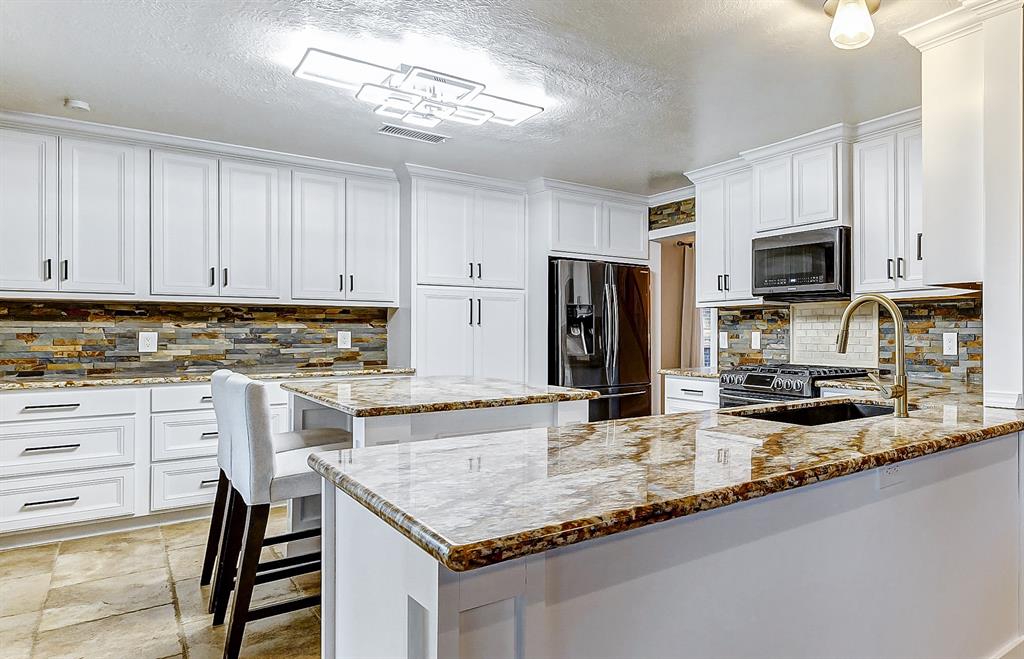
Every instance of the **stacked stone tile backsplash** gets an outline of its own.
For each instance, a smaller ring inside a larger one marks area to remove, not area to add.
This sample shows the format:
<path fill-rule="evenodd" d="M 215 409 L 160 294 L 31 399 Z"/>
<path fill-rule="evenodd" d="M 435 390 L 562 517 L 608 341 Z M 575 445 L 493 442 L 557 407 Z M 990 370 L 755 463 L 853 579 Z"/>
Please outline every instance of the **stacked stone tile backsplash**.
<path fill-rule="evenodd" d="M 906 343 L 908 370 L 911 374 L 958 379 L 980 380 L 982 373 L 982 302 L 979 296 L 949 299 L 902 301 L 898 303 L 907 325 Z M 742 364 L 756 364 L 770 362 L 793 361 L 793 356 L 801 357 L 801 345 L 794 353 L 791 349 L 792 320 L 790 307 L 719 309 L 719 331 L 729 332 L 729 348 L 719 350 L 719 364 L 722 369 Z M 883 369 L 894 365 L 895 343 L 894 324 L 884 309 L 878 312 L 879 364 Z M 959 352 L 957 356 L 943 356 L 942 351 L 942 333 L 953 331 L 958 332 Z M 762 350 L 751 350 L 751 333 L 754 329 L 761 331 Z M 820 331 L 834 333 L 834 323 L 823 321 Z M 799 336 L 793 335 L 792 340 L 800 341 Z M 821 337 L 815 335 L 814 341 L 819 342 Z"/>
<path fill-rule="evenodd" d="M 212 371 L 221 366 L 242 368 L 349 369 L 387 365 L 387 310 L 382 308 L 358 308 L 90 302 L 49 302 L 0 300 L 0 376 L 34 373 L 43 375 L 156 374 L 174 374 Z M 138 353 L 139 331 L 158 331 L 158 352 Z M 351 331 L 352 349 L 337 348 L 337 330 Z"/>
<path fill-rule="evenodd" d="M 649 229 L 654 230 L 691 222 L 695 222 L 695 198 L 690 198 L 653 207 L 649 209 Z"/>

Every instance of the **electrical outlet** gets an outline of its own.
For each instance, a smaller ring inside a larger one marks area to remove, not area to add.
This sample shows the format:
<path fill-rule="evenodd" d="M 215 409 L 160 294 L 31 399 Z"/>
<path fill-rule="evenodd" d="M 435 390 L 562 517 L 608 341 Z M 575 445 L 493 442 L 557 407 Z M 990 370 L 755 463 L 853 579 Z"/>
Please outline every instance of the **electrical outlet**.
<path fill-rule="evenodd" d="M 728 337 L 728 332 L 723 331 L 719 333 L 719 348 L 723 349 L 727 349 L 729 346 L 728 341 L 729 335 Z"/>
<path fill-rule="evenodd" d="M 878 468 L 878 489 L 884 489 L 898 484 L 904 482 L 905 479 L 900 462 L 887 465 Z"/>
<path fill-rule="evenodd" d="M 761 347 L 761 331 L 752 331 L 751 336 L 751 348 L 758 351 Z"/>
<path fill-rule="evenodd" d="M 351 332 L 347 331 L 342 331 L 338 330 L 337 335 L 338 349 L 351 349 Z"/>
<path fill-rule="evenodd" d="M 948 356 L 956 356 L 958 353 L 958 333 L 954 331 L 955 332 L 947 332 L 943 333 L 943 355 Z"/>
<path fill-rule="evenodd" d="M 138 352 L 143 353 L 152 353 L 157 352 L 158 346 L 158 332 L 138 332 Z"/>

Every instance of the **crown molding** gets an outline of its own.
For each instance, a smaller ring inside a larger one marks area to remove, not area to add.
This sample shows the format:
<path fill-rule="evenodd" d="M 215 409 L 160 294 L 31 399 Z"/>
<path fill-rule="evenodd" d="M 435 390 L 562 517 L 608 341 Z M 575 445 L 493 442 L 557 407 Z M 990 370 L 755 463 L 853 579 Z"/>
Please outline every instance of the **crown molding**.
<path fill-rule="evenodd" d="M 537 178 L 529 181 L 526 187 L 529 194 L 534 194 L 549 191 L 558 191 L 598 197 L 611 201 L 633 203 L 647 205 L 649 197 L 641 195 L 581 184 L 547 178 Z"/>
<path fill-rule="evenodd" d="M 451 182 L 515 193 L 525 193 L 526 187 L 523 183 L 508 180 L 482 176 L 409 163 L 405 163 L 403 167 L 410 177 L 419 180 L 432 180 L 444 182 Z"/>
<path fill-rule="evenodd" d="M 909 128 L 921 126 L 921 106 L 916 107 L 911 108 L 859 123 L 854 126 L 853 135 L 857 141 L 863 140 Z"/>
<path fill-rule="evenodd" d="M 1011 11 L 1024 8 L 1024 0 L 962 0 L 961 3 L 963 7 L 974 13 L 983 20 Z"/>
<path fill-rule="evenodd" d="M 730 160 L 697 169 L 684 172 L 685 176 L 690 179 L 693 183 L 698 184 L 708 179 L 730 174 L 750 168 L 750 163 L 742 158 L 735 158 Z"/>
<path fill-rule="evenodd" d="M 647 203 L 649 207 L 654 207 L 695 197 L 695 187 L 691 185 L 674 189 L 648 196 Z"/>
<path fill-rule="evenodd" d="M 971 34 L 982 29 L 981 20 L 976 14 L 965 7 L 961 6 L 922 23 L 900 31 L 899 35 L 921 51 L 925 51 Z"/>
<path fill-rule="evenodd" d="M 395 172 L 389 169 L 263 149 L 200 139 L 39 114 L 0 110 L 0 127 L 28 130 L 61 136 L 71 136 L 87 138 L 100 138 L 137 145 L 172 149 L 213 157 L 228 156 L 257 161 L 330 171 L 330 172 L 392 180 L 398 180 Z"/>
<path fill-rule="evenodd" d="M 760 147 L 740 152 L 740 157 L 750 162 L 758 161 L 788 153 L 839 142 L 852 142 L 854 127 L 850 124 L 838 123 L 820 129 Z"/>

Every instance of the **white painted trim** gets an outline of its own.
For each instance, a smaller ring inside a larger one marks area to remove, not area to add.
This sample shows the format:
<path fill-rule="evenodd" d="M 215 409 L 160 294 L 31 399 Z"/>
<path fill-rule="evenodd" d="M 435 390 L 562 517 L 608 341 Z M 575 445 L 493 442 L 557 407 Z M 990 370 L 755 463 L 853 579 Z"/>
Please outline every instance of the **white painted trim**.
<path fill-rule="evenodd" d="M 859 123 L 854 126 L 853 136 L 856 141 L 860 141 L 870 139 L 909 128 L 920 126 L 922 113 L 920 106 L 911 108 Z"/>
<path fill-rule="evenodd" d="M 222 157 L 227 156 L 267 162 L 278 165 L 297 166 L 366 177 L 397 180 L 395 172 L 388 169 L 250 147 L 156 132 L 38 114 L 8 111 L 0 111 L 0 126 L 63 136 L 97 137 L 153 147 L 171 148 L 209 156 Z"/>
<path fill-rule="evenodd" d="M 684 176 L 690 179 L 693 183 L 697 184 L 707 179 L 713 178 L 729 174 L 743 169 L 749 167 L 749 163 L 741 158 L 735 158 L 723 162 L 692 170 L 684 172 Z"/>
<path fill-rule="evenodd" d="M 1016 392 L 1002 392 L 985 390 L 984 395 L 984 406 L 1009 409 L 1024 409 L 1024 394 Z"/>
<path fill-rule="evenodd" d="M 411 178 L 435 180 L 443 182 L 467 184 L 472 186 L 516 193 L 522 193 L 527 189 L 523 183 L 502 179 L 488 177 L 419 165 L 405 162 L 404 167 Z"/>
<path fill-rule="evenodd" d="M 767 145 L 743 151 L 739 154 L 741 158 L 750 162 L 758 161 L 793 152 L 838 142 L 852 142 L 854 134 L 854 125 L 845 123 L 838 123 L 832 125 Z"/>
<path fill-rule="evenodd" d="M 1024 0 L 961 0 L 962 7 L 971 11 L 984 20 L 1024 7 Z"/>
<path fill-rule="evenodd" d="M 679 236 L 697 233 L 697 222 L 689 222 L 683 224 L 675 225 L 655 230 L 649 231 L 649 240 L 654 241 Z"/>
<path fill-rule="evenodd" d="M 686 199 L 695 198 L 695 185 L 689 185 L 648 196 L 647 202 L 649 207 L 654 207 L 673 202 L 685 200 Z"/>
<path fill-rule="evenodd" d="M 630 265 L 636 265 L 649 266 L 650 259 L 643 259 L 575 252 L 570 252 L 555 250 L 550 250 L 546 253 L 548 257 L 558 259 L 567 259 L 610 263 L 614 264 L 619 263 Z"/>
<path fill-rule="evenodd" d="M 648 204 L 648 196 L 587 185 L 547 178 L 536 178 L 527 182 L 526 187 L 528 193 L 533 194 L 554 190 L 597 197 L 603 200 L 624 203 Z"/>
<path fill-rule="evenodd" d="M 927 21 L 903 30 L 897 33 L 920 51 L 924 51 L 949 42 L 977 31 L 981 29 L 981 22 L 976 14 L 961 6 Z"/>
<path fill-rule="evenodd" d="M 1024 635 L 1003 646 L 1003 647 L 992 655 L 991 659 L 1021 659 L 1024 655 Z"/>

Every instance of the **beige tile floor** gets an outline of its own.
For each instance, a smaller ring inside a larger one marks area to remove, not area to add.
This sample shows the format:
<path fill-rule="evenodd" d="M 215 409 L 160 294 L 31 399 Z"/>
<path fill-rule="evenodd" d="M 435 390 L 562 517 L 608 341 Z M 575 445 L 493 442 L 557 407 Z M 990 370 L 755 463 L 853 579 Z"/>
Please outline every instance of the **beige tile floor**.
<path fill-rule="evenodd" d="M 209 522 L 202 520 L 0 552 L 0 656 L 4 659 L 62 657 L 156 659 L 167 657 L 212 658 L 222 655 L 225 626 L 213 628 L 205 607 L 209 589 L 198 584 Z M 320 608 L 316 607 L 249 623 L 241 654 L 247 657 L 319 657 Z M 319 592 L 318 574 L 256 586 L 254 605 Z M 272 511 L 270 534 L 283 532 L 286 521 L 284 507 Z M 280 556 L 273 547 L 264 549 L 266 559 Z"/>

